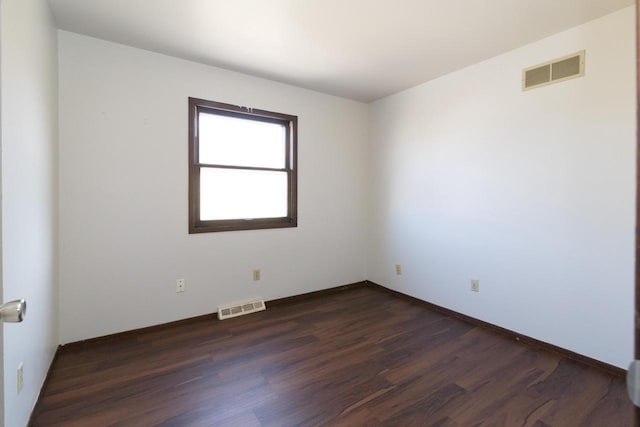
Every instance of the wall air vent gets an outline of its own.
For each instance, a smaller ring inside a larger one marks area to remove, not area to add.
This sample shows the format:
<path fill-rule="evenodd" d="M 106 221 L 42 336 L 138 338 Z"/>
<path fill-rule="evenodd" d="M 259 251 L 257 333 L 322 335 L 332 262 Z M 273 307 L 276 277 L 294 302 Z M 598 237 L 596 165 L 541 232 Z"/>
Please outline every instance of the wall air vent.
<path fill-rule="evenodd" d="M 573 54 L 531 67 L 523 69 L 522 76 L 522 89 L 523 91 L 563 81 L 574 78 L 584 76 L 585 72 L 585 51 L 583 50 Z"/>
<path fill-rule="evenodd" d="M 259 311 L 267 309 L 263 300 L 253 300 L 240 303 L 229 304 L 225 305 L 218 306 L 218 318 L 222 320 Z"/>

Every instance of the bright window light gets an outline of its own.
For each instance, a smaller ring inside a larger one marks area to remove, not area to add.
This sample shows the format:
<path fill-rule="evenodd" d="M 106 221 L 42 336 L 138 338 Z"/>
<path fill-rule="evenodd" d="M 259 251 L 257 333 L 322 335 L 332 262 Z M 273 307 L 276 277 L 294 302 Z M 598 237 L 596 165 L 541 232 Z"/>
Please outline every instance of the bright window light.
<path fill-rule="evenodd" d="M 202 220 L 248 219 L 286 217 L 287 213 L 287 172 L 203 168 L 200 175 L 200 216 Z"/>
<path fill-rule="evenodd" d="M 205 164 L 273 168 L 281 169 L 285 167 L 285 134 L 286 128 L 281 124 L 250 120 L 207 113 L 199 113 L 199 162 Z"/>

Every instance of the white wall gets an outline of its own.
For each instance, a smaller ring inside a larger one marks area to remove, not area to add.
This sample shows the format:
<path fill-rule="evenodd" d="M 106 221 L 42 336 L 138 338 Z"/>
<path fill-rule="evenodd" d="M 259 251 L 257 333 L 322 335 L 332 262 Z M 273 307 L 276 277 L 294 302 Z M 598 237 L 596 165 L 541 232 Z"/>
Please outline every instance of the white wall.
<path fill-rule="evenodd" d="M 1 7 L 1 54 L 2 202 L 2 276 L 4 300 L 26 298 L 28 305 L 27 317 L 22 324 L 4 324 L 4 425 L 13 427 L 26 425 L 58 343 L 57 240 L 57 35 L 47 2 L 43 0 L 3 0 Z M 19 396 L 16 392 L 16 370 L 20 362 L 24 362 L 24 388 Z"/>
<path fill-rule="evenodd" d="M 370 238 L 368 260 L 368 279 L 396 290 L 623 368 L 632 359 L 635 183 L 635 27 L 632 7 L 373 103 L 370 114 L 371 151 L 370 156 Z M 581 50 L 586 49 L 586 77 L 521 93 L 521 69 Z M 470 278 L 480 279 L 480 293 L 470 293 Z M 403 276 L 394 275 L 395 263 L 403 264 Z"/>
<path fill-rule="evenodd" d="M 365 280 L 365 163 L 367 135 L 367 105 L 67 32 L 59 31 L 60 130 L 60 223 L 61 343 L 69 342 L 215 312 L 218 304 L 260 295 L 268 300 Z M 299 116 L 299 227 L 290 229 L 243 231 L 189 235 L 187 219 L 188 175 L 187 98 L 191 96 L 295 115 Z M 186 278 L 186 293 L 175 294 L 175 280 Z M 262 269 L 262 281 L 252 282 L 253 268 Z"/>

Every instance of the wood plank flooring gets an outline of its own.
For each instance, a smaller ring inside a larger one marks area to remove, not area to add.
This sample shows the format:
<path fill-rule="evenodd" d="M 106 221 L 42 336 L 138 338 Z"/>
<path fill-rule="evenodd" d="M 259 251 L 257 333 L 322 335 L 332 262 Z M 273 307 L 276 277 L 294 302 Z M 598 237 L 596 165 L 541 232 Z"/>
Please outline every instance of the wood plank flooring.
<path fill-rule="evenodd" d="M 51 372 L 50 380 L 33 415 L 32 426 L 322 426 L 530 426 L 540 427 L 601 426 L 605 427 L 632 426 L 633 408 L 627 399 L 623 379 L 516 341 L 371 288 L 364 287 L 271 308 L 263 312 L 223 321 L 211 318 L 127 336 L 113 342 L 88 344 L 85 348 L 62 348 Z"/>

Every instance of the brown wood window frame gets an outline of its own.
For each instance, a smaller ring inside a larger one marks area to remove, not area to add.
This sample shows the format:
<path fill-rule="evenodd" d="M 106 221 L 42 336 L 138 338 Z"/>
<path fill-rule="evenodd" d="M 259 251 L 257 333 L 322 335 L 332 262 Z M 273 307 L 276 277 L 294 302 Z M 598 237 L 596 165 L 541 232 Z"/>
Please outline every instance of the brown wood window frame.
<path fill-rule="evenodd" d="M 255 109 L 189 97 L 189 234 L 198 233 L 279 228 L 297 227 L 297 116 Z M 275 218 L 200 220 L 200 171 L 204 168 L 229 168 L 245 170 L 251 170 L 282 171 L 287 173 L 287 216 Z M 286 136 L 286 151 L 285 168 L 279 169 L 205 164 L 199 163 L 199 143 L 198 139 L 199 119 L 200 112 L 281 124 L 287 129 Z"/>

